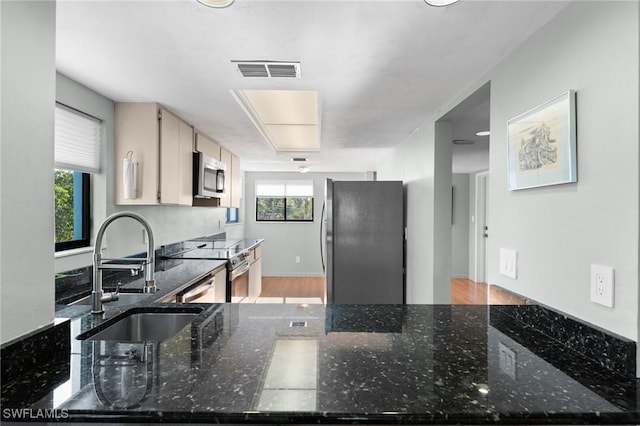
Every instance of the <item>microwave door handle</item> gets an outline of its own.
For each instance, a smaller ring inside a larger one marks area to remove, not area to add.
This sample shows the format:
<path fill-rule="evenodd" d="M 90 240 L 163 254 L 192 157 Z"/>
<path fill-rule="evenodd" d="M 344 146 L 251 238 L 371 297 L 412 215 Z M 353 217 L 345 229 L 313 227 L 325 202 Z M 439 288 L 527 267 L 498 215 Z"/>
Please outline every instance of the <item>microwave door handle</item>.
<path fill-rule="evenodd" d="M 225 182 L 225 174 L 224 170 L 218 169 L 216 173 L 216 191 L 221 193 L 224 192 Z"/>

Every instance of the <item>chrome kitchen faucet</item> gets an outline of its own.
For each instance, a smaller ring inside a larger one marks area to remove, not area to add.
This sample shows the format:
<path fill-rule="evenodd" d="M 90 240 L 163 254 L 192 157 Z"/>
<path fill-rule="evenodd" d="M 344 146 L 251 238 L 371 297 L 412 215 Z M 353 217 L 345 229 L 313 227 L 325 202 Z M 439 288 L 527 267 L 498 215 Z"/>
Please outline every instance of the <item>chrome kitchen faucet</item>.
<path fill-rule="evenodd" d="M 92 314 L 100 314 L 104 312 L 103 305 L 105 303 L 118 300 L 118 291 L 104 294 L 102 282 L 102 270 L 107 269 L 127 269 L 133 271 L 145 270 L 145 285 L 143 291 L 145 293 L 154 293 L 158 290 L 155 285 L 154 272 L 155 267 L 154 250 L 154 239 L 151 227 L 147 220 L 138 214 L 133 212 L 120 212 L 112 215 L 105 219 L 97 232 L 93 256 L 93 279 L 92 304 Z M 102 240 L 107 227 L 116 220 L 124 217 L 131 218 L 139 222 L 145 229 L 147 236 L 147 254 L 146 258 L 102 258 L 101 251 Z M 103 261 L 111 261 L 115 263 L 103 263 Z"/>

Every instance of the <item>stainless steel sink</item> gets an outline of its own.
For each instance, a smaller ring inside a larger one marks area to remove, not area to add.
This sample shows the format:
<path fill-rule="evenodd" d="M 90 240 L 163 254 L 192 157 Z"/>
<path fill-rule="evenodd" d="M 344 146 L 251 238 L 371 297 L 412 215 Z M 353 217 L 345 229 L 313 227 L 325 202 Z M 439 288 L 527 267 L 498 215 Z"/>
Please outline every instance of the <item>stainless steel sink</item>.
<path fill-rule="evenodd" d="M 130 305 L 141 301 L 152 296 L 152 294 L 138 293 L 118 293 L 119 297 L 118 300 L 113 301 L 106 303 L 107 306 L 112 307 L 120 307 Z M 72 305 L 91 305 L 91 295 L 89 295 L 70 304 Z"/>
<path fill-rule="evenodd" d="M 163 309 L 154 311 L 139 311 L 145 308 L 135 308 L 103 324 L 76 337 L 80 340 L 101 340 L 125 342 L 162 341 L 169 339 L 190 324 L 201 311 L 196 309 L 187 312 Z"/>

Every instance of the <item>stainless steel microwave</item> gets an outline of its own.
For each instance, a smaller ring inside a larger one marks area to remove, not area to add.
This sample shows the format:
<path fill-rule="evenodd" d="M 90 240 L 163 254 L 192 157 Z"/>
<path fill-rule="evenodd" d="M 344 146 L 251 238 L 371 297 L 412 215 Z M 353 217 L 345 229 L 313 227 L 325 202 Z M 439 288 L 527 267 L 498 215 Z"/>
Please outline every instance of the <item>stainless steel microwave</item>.
<path fill-rule="evenodd" d="M 225 177 L 226 165 L 219 161 L 201 152 L 196 152 L 193 154 L 194 176 L 194 196 L 204 198 L 221 198 L 225 196 Z"/>

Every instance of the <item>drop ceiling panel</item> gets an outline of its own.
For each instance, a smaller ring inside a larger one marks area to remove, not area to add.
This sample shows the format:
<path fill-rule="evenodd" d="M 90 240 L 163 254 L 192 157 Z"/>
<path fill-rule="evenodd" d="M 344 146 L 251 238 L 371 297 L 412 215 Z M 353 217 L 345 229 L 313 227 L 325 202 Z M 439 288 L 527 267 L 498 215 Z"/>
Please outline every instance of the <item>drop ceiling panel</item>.
<path fill-rule="evenodd" d="M 278 151 L 319 151 L 319 135 L 318 126 L 312 125 L 265 125 L 264 128 L 271 141 L 275 144 Z"/>
<path fill-rule="evenodd" d="M 318 124 L 318 91 L 284 90 L 243 90 L 244 94 L 263 124 Z"/>

